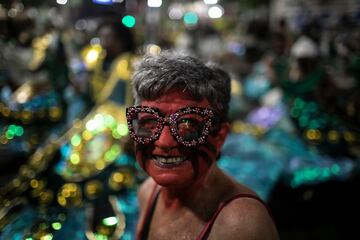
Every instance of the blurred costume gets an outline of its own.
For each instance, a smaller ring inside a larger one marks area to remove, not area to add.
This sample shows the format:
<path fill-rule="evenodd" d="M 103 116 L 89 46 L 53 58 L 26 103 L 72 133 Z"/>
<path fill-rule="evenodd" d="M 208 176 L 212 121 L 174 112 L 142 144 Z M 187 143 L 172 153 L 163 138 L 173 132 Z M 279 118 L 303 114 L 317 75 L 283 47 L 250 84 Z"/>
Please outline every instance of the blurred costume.
<path fill-rule="evenodd" d="M 66 105 L 63 100 L 61 91 L 68 81 L 67 68 L 66 64 L 58 64 L 64 60 L 64 50 L 61 41 L 56 32 L 48 32 L 33 39 L 30 46 L 26 47 L 9 43 L 5 44 L 2 54 L 1 63 L 7 73 L 1 89 L 0 108 L 0 125 L 1 131 L 0 144 L 2 160 L 1 162 L 3 178 L 11 175 L 18 170 L 19 166 L 24 163 L 27 159 L 48 135 L 61 129 L 64 113 L 66 110 Z"/>
<path fill-rule="evenodd" d="M 133 239 L 137 214 L 136 190 L 138 182 L 142 181 L 143 175 L 136 165 L 132 155 L 132 150 L 127 140 L 128 132 L 125 117 L 125 106 L 131 102 L 131 92 L 126 90 L 136 56 L 130 53 L 125 53 L 117 57 L 106 72 L 101 68 L 104 58 L 104 53 L 99 46 L 93 46 L 83 52 L 85 60 L 88 55 L 94 56 L 92 51 L 98 49 L 98 54 L 92 65 L 94 73 L 89 85 L 94 107 L 82 120 L 73 120 L 72 127 L 65 132 L 58 133 L 55 137 L 49 136 L 40 146 L 24 165 L 20 167 L 18 174 L 4 186 L 0 190 L 1 217 L 0 226 L 1 231 L 0 238 L 9 239 L 17 238 L 86 239 L 97 239 L 101 238 L 112 239 Z"/>
<path fill-rule="evenodd" d="M 359 157 L 358 153 L 354 152 L 354 148 L 360 144 L 359 140 L 357 136 L 357 130 L 342 119 L 343 117 L 336 109 L 341 100 L 342 92 L 332 81 L 322 64 L 317 64 L 319 54 L 315 45 L 309 38 L 301 37 L 295 42 L 291 52 L 294 59 L 293 64 L 285 71 L 286 75 L 278 75 L 279 82 L 283 90 L 286 103 L 289 104 L 289 111 L 291 118 L 299 132 L 309 144 L 315 147 L 321 151 L 334 157 L 345 156 L 352 158 Z M 348 102 L 346 105 L 352 103 Z"/>
<path fill-rule="evenodd" d="M 104 62 L 105 60 L 106 52 L 99 44 L 86 46 L 81 54 L 84 61 L 85 66 L 88 71 L 92 72 L 92 76 L 89 83 L 89 93 L 94 102 L 100 102 L 107 98 L 117 83 L 118 97 L 122 98 L 117 100 L 119 103 L 125 105 L 129 105 L 132 101 L 131 89 L 130 86 L 129 81 L 131 73 L 131 62 L 133 61 L 134 55 L 127 53 L 122 54 L 118 56 L 113 60 L 109 63 Z"/>
<path fill-rule="evenodd" d="M 359 145 L 359 132 L 354 126 L 343 120 L 341 114 L 332 110 L 328 105 L 335 105 L 341 99 L 340 91 L 334 92 L 325 70 L 316 58 L 318 54 L 316 45 L 309 38 L 301 37 L 293 46 L 290 57 L 283 54 L 276 55 L 272 63 L 271 68 L 275 73 L 274 85 L 270 84 L 268 72 L 264 71 L 264 63 L 260 62 L 254 65 L 254 69 L 245 80 L 241 96 L 234 95 L 230 103 L 242 101 L 249 102 L 254 106 L 240 119 L 233 118 L 232 131 L 225 143 L 218 165 L 237 180 L 245 183 L 253 189 L 266 201 L 269 197 L 275 184 L 280 180 L 293 188 L 309 184 L 315 184 L 327 181 L 331 179 L 345 179 L 351 176 L 357 169 L 356 161 L 360 156 L 357 150 Z M 346 106 L 351 106 L 354 102 L 349 101 Z"/>
<path fill-rule="evenodd" d="M 136 184 L 139 180 L 136 167 L 131 156 L 127 151 L 124 139 L 127 133 L 124 117 L 124 110 L 111 100 L 91 112 L 83 121 L 77 122 L 73 128 L 58 140 L 48 142 L 36 151 L 27 164 L 21 167 L 20 173 L 8 185 L 1 189 L 4 216 L 2 220 L 7 224 L 2 226 L 4 238 L 20 235 L 24 237 L 51 236 L 55 239 L 71 238 L 77 235 L 76 239 L 93 239 L 101 235 L 117 238 L 124 234 L 130 238 L 133 231 L 137 211 L 136 204 Z"/>

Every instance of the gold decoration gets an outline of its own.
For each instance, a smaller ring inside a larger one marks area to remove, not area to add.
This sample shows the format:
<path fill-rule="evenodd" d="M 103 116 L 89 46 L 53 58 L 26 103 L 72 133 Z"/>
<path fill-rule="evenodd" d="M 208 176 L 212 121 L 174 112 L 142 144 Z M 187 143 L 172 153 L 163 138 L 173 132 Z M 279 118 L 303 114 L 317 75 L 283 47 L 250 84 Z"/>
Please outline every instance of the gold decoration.
<path fill-rule="evenodd" d="M 80 186 L 74 183 L 66 183 L 60 188 L 57 194 L 57 200 L 60 206 L 67 207 L 79 206 L 82 202 L 82 192 Z"/>
<path fill-rule="evenodd" d="M 90 177 L 94 176 L 99 173 L 113 162 L 122 152 L 120 145 L 120 139 L 128 133 L 118 126 L 126 126 L 125 109 L 111 102 L 109 102 L 98 107 L 93 113 L 89 114 L 87 118 L 82 121 L 82 125 L 67 134 L 61 141 L 66 141 L 71 143 L 71 150 L 69 154 L 69 157 L 60 173 L 65 180 L 78 182 Z"/>
<path fill-rule="evenodd" d="M 30 179 L 35 177 L 35 171 L 32 169 L 27 165 L 22 165 L 19 170 L 20 175 L 22 176 Z"/>
<path fill-rule="evenodd" d="M 49 114 L 50 120 L 54 121 L 58 121 L 61 118 L 62 114 L 62 109 L 59 107 L 51 107 L 49 110 Z"/>
<path fill-rule="evenodd" d="M 232 123 L 231 128 L 232 132 L 237 133 L 241 133 L 250 134 L 257 137 L 261 137 L 266 131 L 267 130 L 259 126 L 253 124 L 249 124 L 239 120 L 237 120 Z"/>
<path fill-rule="evenodd" d="M 104 54 L 104 53 L 100 44 L 95 44 L 93 45 L 89 45 L 84 48 L 81 52 L 80 54 L 82 58 L 86 68 L 89 70 L 94 70 L 95 67 L 97 63 L 98 59 L 104 57 L 100 54 Z"/>
<path fill-rule="evenodd" d="M 31 190 L 30 195 L 32 198 L 36 198 L 40 196 L 40 195 L 44 189 L 46 185 L 46 182 L 43 180 L 32 179 L 30 182 L 30 186 Z"/>
<path fill-rule="evenodd" d="M 330 142 L 338 142 L 339 140 L 339 132 L 334 130 L 332 130 L 328 132 L 327 137 Z"/>
<path fill-rule="evenodd" d="M 91 180 L 85 184 L 85 193 L 86 197 L 90 199 L 94 199 L 98 197 L 103 191 L 103 187 L 102 183 L 98 180 Z"/>
<path fill-rule="evenodd" d="M 357 139 L 356 135 L 355 134 L 355 133 L 348 131 L 346 132 L 344 132 L 344 139 L 348 142 L 352 143 L 356 141 Z"/>
<path fill-rule="evenodd" d="M 42 191 L 39 195 L 39 203 L 42 205 L 47 205 L 51 203 L 54 197 L 54 195 L 53 191 L 49 189 L 46 189 Z"/>
<path fill-rule="evenodd" d="M 35 70 L 42 64 L 45 59 L 46 54 L 46 50 L 54 39 L 54 38 L 53 34 L 49 34 L 46 34 L 40 37 L 35 38 L 32 43 L 33 51 L 33 56 L 31 60 L 28 65 L 28 68 L 31 70 Z"/>
<path fill-rule="evenodd" d="M 22 110 L 21 115 L 22 121 L 23 123 L 27 123 L 31 121 L 33 118 L 33 113 L 31 111 L 27 110 Z"/>
<path fill-rule="evenodd" d="M 117 191 L 121 190 L 123 187 L 128 188 L 133 187 L 135 183 L 134 173 L 129 169 L 127 168 L 121 168 L 111 174 L 108 181 L 109 186 L 112 190 Z"/>
<path fill-rule="evenodd" d="M 104 102 L 110 95 L 116 84 L 120 81 L 126 81 L 126 88 L 125 105 L 132 105 L 132 98 L 130 82 L 131 75 L 133 71 L 133 66 L 135 61 L 137 61 L 137 57 L 129 53 L 125 53 L 116 58 L 112 63 L 108 71 L 103 71 L 103 62 L 106 56 L 106 51 L 98 44 L 90 45 L 84 48 L 81 53 L 82 58 L 85 65 L 88 70 L 93 72 L 93 76 L 89 83 L 91 94 L 96 103 L 100 103 Z"/>
<path fill-rule="evenodd" d="M 305 133 L 306 139 L 310 140 L 311 141 L 317 141 L 321 140 L 322 136 L 321 132 L 317 129 L 308 129 Z"/>

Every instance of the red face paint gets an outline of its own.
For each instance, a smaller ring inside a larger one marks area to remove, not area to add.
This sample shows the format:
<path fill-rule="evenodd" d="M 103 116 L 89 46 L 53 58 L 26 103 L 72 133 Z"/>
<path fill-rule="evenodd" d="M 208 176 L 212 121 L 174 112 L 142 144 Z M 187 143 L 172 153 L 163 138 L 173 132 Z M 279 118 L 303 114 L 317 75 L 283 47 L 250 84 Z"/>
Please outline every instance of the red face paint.
<path fill-rule="evenodd" d="M 220 150 L 218 140 L 212 136 L 208 136 L 207 140 L 204 144 L 193 147 L 186 147 L 177 142 L 171 134 L 169 126 L 165 126 L 162 131 L 159 139 L 152 143 L 145 145 L 137 144 L 136 149 L 136 157 L 141 167 L 160 185 L 166 187 L 171 187 L 180 189 L 184 189 L 200 183 L 205 177 L 215 162 Z M 159 109 L 161 113 L 168 115 L 182 108 L 191 106 L 194 107 L 206 107 L 210 108 L 209 102 L 205 99 L 199 101 L 192 99 L 181 91 L 174 91 L 155 100 L 147 100 L 142 102 L 141 105 Z"/>

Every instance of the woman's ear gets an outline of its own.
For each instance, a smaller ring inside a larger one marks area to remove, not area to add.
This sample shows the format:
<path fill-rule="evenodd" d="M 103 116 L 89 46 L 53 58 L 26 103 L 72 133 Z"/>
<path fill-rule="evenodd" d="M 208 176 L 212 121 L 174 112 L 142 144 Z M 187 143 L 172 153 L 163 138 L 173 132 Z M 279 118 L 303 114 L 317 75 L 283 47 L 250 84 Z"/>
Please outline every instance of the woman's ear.
<path fill-rule="evenodd" d="M 221 149 L 223 145 L 230 130 L 230 126 L 229 122 L 223 122 L 222 124 L 221 122 L 220 128 L 216 135 L 216 147 L 219 149 Z"/>

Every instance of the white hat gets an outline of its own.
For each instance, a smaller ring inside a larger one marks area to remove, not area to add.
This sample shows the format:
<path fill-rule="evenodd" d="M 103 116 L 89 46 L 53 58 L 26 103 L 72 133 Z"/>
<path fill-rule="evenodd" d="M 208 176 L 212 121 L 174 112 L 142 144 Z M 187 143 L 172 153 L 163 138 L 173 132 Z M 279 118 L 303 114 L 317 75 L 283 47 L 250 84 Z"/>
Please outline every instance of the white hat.
<path fill-rule="evenodd" d="M 291 55 L 296 58 L 313 58 L 318 56 L 318 48 L 316 44 L 309 38 L 305 36 L 302 36 L 294 43 L 291 49 Z"/>

